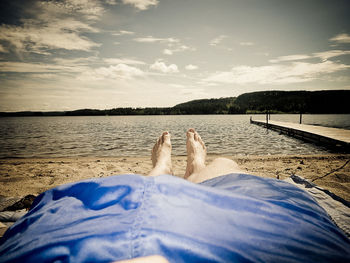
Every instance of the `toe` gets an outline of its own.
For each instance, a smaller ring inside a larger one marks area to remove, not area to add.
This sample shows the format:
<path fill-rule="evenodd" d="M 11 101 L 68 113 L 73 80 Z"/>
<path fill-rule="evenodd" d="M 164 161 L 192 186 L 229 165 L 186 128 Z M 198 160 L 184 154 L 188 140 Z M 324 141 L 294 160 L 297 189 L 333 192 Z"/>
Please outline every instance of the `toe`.
<path fill-rule="evenodd" d="M 163 132 L 162 136 L 163 140 L 163 143 L 170 144 L 171 144 L 170 137 L 171 137 L 169 132 L 168 131 L 164 131 L 166 132 Z"/>
<path fill-rule="evenodd" d="M 197 133 L 199 143 L 201 144 L 204 149 L 206 149 L 205 145 L 200 135 L 198 134 Z"/>
<path fill-rule="evenodd" d="M 191 130 L 190 128 L 187 132 L 187 138 L 189 139 L 193 139 L 194 141 L 195 130 L 191 128 Z"/>
<path fill-rule="evenodd" d="M 198 141 L 200 137 L 199 136 L 197 132 L 195 132 L 194 135 L 194 140 L 197 141 Z"/>

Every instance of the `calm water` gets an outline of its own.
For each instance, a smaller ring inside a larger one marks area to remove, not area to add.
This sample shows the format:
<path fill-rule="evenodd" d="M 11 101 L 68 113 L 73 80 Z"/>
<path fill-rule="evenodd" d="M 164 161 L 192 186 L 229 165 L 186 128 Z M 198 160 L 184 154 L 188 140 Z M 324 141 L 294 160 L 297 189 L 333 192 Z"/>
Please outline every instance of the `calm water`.
<path fill-rule="evenodd" d="M 259 155 L 274 154 L 317 154 L 328 153 L 327 149 L 291 138 L 249 123 L 249 115 L 188 115 L 184 116 L 117 116 L 95 117 L 34 117 L 0 118 L 0 158 L 13 157 L 63 157 L 86 156 L 149 156 L 156 138 L 166 129 L 172 133 L 173 155 L 186 155 L 185 143 L 186 137 L 185 133 L 189 127 L 193 127 L 200 133 L 208 148 L 208 153 L 212 154 L 233 155 L 248 155 L 255 154 Z M 303 123 L 350 129 L 350 115 L 303 115 Z M 299 122 L 299 115 L 272 115 L 272 120 Z M 264 115 L 254 115 L 252 119 L 264 119 Z"/>

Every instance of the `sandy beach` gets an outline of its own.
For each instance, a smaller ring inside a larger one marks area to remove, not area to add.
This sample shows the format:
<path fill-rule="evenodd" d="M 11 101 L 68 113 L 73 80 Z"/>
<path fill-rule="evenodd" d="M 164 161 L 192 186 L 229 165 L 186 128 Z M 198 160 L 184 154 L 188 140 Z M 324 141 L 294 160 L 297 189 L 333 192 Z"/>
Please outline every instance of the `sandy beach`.
<path fill-rule="evenodd" d="M 114 175 L 131 173 L 142 174 L 147 174 L 151 169 L 152 164 L 149 157 L 105 157 L 101 158 L 95 157 L 81 157 L 77 158 L 3 159 L 0 160 L 0 194 L 9 197 L 22 197 L 29 194 L 37 195 L 46 190 L 62 184 L 68 183 L 90 178 L 99 177 L 105 177 Z M 260 156 L 224 156 L 236 161 L 244 171 L 250 174 L 265 177 L 284 179 L 292 174 L 301 176 L 308 180 L 313 180 L 315 184 L 332 192 L 350 202 L 350 154 L 329 154 L 327 155 L 282 155 Z M 186 164 L 186 156 L 172 156 L 173 168 L 175 175 L 181 177 L 184 175 Z M 208 163 L 218 156 L 210 155 L 206 158 Z"/>

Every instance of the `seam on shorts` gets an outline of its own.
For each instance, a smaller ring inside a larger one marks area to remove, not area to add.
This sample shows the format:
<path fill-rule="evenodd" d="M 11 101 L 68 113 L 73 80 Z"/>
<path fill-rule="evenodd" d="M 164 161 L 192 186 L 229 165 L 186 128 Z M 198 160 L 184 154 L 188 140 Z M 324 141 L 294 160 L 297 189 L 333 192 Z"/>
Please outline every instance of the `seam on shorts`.
<path fill-rule="evenodd" d="M 146 212 L 147 208 L 147 204 L 149 199 L 150 198 L 152 189 L 154 185 L 154 178 L 152 177 L 146 177 L 148 178 L 144 178 L 144 182 L 142 196 L 140 200 L 140 206 L 139 208 L 131 229 L 131 258 L 139 257 L 142 256 L 142 237 L 140 237 L 140 233 L 144 222 L 144 216 Z"/>

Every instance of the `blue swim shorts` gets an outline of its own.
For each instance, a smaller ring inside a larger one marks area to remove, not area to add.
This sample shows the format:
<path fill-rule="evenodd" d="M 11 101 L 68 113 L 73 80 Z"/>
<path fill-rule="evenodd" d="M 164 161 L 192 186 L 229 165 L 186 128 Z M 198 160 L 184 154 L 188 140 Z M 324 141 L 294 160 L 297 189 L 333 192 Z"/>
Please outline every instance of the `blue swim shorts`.
<path fill-rule="evenodd" d="M 169 175 L 150 177 L 135 175 L 122 175 L 82 181 L 57 187 L 41 194 L 34 202 L 30 211 L 7 231 L 0 243 L 0 262 L 107 262 L 151 255 L 162 255 L 171 262 L 350 262 L 350 241 L 311 196 L 302 190 L 286 182 L 244 174 L 228 174 L 197 184 Z"/>

